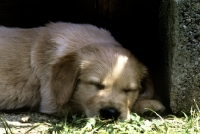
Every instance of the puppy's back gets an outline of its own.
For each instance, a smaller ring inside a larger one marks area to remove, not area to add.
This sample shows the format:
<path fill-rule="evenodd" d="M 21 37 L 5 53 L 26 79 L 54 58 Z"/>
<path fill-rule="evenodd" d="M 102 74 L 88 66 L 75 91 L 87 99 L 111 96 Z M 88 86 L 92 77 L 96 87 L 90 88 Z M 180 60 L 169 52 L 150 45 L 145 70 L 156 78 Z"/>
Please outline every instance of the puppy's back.
<path fill-rule="evenodd" d="M 34 43 L 39 29 L 28 29 L 12 28 L 8 28 L 1 26 L 0 29 L 0 110 L 4 109 L 13 109 L 20 108 L 26 106 L 34 107 L 39 101 L 40 97 L 38 89 L 39 89 L 38 83 L 38 79 L 36 77 L 33 73 L 33 71 L 30 65 L 30 57 L 31 47 Z"/>

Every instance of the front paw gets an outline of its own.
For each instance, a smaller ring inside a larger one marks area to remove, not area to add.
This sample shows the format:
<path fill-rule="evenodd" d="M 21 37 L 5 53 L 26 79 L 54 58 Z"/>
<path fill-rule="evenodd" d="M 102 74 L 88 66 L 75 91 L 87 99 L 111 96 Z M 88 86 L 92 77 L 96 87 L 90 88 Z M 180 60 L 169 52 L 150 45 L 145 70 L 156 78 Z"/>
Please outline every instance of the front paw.
<path fill-rule="evenodd" d="M 156 112 L 157 113 L 163 113 L 165 110 L 165 108 L 160 101 L 156 100 L 138 100 L 140 101 L 136 101 L 132 109 L 132 112 L 134 112 L 138 114 L 139 115 L 145 115 L 145 114 L 150 112 L 153 113 L 148 109 L 152 109 L 151 110 Z"/>

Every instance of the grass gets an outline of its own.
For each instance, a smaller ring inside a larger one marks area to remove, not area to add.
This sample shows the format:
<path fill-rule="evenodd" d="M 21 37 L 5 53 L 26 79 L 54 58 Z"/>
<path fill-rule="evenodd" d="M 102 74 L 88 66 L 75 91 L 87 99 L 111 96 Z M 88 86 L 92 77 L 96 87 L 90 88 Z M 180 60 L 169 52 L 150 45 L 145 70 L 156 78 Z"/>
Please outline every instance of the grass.
<path fill-rule="evenodd" d="M 103 120 L 91 118 L 89 119 L 84 116 L 80 117 L 74 116 L 73 115 L 71 119 L 64 119 L 58 123 L 57 124 L 51 123 L 49 125 L 48 133 L 53 134 L 180 134 L 178 133 L 185 134 L 195 134 L 200 133 L 200 111 L 197 105 L 196 104 L 196 108 L 191 108 L 190 114 L 186 115 L 188 114 L 183 113 L 183 116 L 179 117 L 178 117 L 174 115 L 169 115 L 165 117 L 161 117 L 160 115 L 155 112 L 150 110 L 152 112 L 157 116 L 153 118 L 145 118 L 141 117 L 136 114 L 132 113 L 131 117 L 132 121 L 123 121 L 125 122 L 110 120 Z M 4 126 L 6 133 L 7 134 L 14 134 L 12 130 L 4 119 L 0 117 L 1 120 Z M 34 127 L 30 129 L 26 132 L 27 134 L 33 130 L 38 128 L 35 125 Z"/>
<path fill-rule="evenodd" d="M 168 116 L 164 118 L 160 117 L 160 116 L 156 118 L 148 119 L 141 117 L 135 114 L 132 114 L 132 121 L 127 121 L 123 122 L 110 120 L 103 121 L 99 119 L 88 119 L 78 118 L 74 116 L 74 118 L 72 122 L 63 121 L 58 124 L 50 126 L 49 132 L 56 134 L 109 134 L 175 134 L 179 133 L 184 134 L 195 134 L 200 133 L 200 126 L 199 122 L 200 118 L 200 112 L 190 111 L 192 112 L 190 116 L 186 115 L 185 113 L 183 117 L 177 117 L 173 115 L 168 115 Z"/>

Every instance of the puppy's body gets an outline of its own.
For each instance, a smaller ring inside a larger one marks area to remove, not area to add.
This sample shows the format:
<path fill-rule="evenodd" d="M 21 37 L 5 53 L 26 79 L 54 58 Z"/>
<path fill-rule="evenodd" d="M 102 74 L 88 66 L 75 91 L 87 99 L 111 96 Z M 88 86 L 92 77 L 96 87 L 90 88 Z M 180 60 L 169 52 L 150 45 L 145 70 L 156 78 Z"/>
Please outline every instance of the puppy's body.
<path fill-rule="evenodd" d="M 55 114 L 65 111 L 69 108 L 72 114 L 84 112 L 89 118 L 106 112 L 106 114 L 114 110 L 115 113 L 119 113 L 118 117 L 121 119 L 128 119 L 131 110 L 141 113 L 144 113 L 144 107 L 140 104 L 140 100 L 146 100 L 150 103 L 149 108 L 153 106 L 154 110 L 163 110 L 164 108 L 157 100 L 155 104 L 150 99 L 154 96 L 153 87 L 148 74 L 146 67 L 141 63 L 127 50 L 121 47 L 119 43 L 111 36 L 109 32 L 91 25 L 66 23 L 58 22 L 60 23 L 51 23 L 43 27 L 29 29 L 11 28 L 1 27 L 0 32 L 0 110 L 5 110 L 16 109 L 24 107 L 29 107 L 44 113 Z M 143 94 L 139 95 L 142 81 L 146 81 L 146 88 Z M 137 103 L 134 102 L 138 99 Z"/>
<path fill-rule="evenodd" d="M 35 107 L 39 104 L 40 100 L 40 93 L 39 89 L 40 87 L 39 82 L 40 82 L 35 73 L 34 74 L 34 70 L 31 66 L 31 55 L 30 57 L 31 48 L 35 45 L 33 45 L 36 40 L 36 36 L 34 31 L 30 30 L 10 29 L 1 26 L 0 31 L 0 109 L 11 109 L 20 108 L 25 106 L 30 107 Z"/>

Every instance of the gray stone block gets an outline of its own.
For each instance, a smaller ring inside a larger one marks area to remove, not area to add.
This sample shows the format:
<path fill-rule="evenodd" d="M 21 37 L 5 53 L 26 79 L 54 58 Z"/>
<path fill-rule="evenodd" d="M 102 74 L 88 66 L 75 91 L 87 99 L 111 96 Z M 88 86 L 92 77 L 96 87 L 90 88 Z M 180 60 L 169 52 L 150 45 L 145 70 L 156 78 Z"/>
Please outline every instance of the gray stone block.
<path fill-rule="evenodd" d="M 162 0 L 160 8 L 161 29 L 164 29 L 161 32 L 164 37 L 165 38 L 163 42 L 167 47 L 168 62 L 167 63 L 168 68 L 168 72 L 170 100 L 170 106 L 173 113 L 178 113 L 182 112 L 189 113 L 191 108 L 195 106 L 195 101 L 200 107 L 200 0 Z"/>

